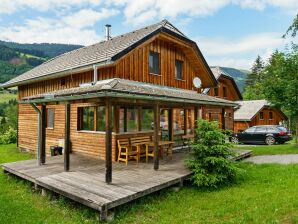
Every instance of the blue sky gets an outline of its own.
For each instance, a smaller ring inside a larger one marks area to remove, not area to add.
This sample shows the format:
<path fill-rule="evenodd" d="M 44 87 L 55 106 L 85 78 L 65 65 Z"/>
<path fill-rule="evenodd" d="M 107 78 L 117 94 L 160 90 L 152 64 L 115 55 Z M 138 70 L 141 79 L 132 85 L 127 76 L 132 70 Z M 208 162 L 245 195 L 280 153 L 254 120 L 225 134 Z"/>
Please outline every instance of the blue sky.
<path fill-rule="evenodd" d="M 215 65 L 249 69 L 258 54 L 266 60 L 275 49 L 282 49 L 290 42 L 297 42 L 297 38 L 282 39 L 281 37 L 291 23 L 298 11 L 298 0 L 167 0 L 65 0 L 49 0 L 45 1 L 35 0 L 0 0 L 0 39 L 25 43 L 39 43 L 43 42 L 77 44 L 88 45 L 104 39 L 104 26 L 107 22 L 112 25 L 112 37 L 159 21 L 166 18 L 189 37 L 197 42 L 209 65 Z"/>

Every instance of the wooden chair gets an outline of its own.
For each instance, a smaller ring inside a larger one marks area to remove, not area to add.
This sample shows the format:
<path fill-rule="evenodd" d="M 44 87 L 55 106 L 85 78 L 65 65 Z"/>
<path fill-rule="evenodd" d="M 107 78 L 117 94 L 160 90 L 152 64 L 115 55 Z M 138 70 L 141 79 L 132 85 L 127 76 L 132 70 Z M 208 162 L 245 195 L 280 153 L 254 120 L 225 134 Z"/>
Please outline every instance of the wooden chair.
<path fill-rule="evenodd" d="M 146 146 L 146 163 L 148 163 L 149 157 L 154 158 L 155 154 L 154 151 L 154 147 L 147 145 Z"/>
<path fill-rule="evenodd" d="M 132 137 L 130 140 L 131 146 L 134 150 L 135 147 L 136 151 L 138 151 L 139 155 L 139 161 L 141 157 L 145 157 L 146 155 L 146 143 L 151 142 L 152 137 L 150 136 L 142 136 L 140 137 Z"/>
<path fill-rule="evenodd" d="M 129 159 L 135 159 L 137 162 L 138 164 L 139 160 L 139 155 L 138 151 L 133 151 L 130 145 L 129 139 L 119 139 L 121 140 L 117 140 L 118 148 L 119 152 L 118 153 L 118 162 L 122 161 L 126 163 L 127 166 Z"/>

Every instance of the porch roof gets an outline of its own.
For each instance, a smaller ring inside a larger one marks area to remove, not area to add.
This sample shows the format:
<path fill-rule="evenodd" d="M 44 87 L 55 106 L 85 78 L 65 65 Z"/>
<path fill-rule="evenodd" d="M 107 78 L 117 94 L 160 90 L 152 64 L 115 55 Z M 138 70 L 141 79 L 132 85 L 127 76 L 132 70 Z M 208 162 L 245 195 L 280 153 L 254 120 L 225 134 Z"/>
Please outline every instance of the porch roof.
<path fill-rule="evenodd" d="M 75 100 L 99 97 L 114 97 L 132 99 L 159 101 L 196 104 L 212 105 L 233 106 L 237 106 L 238 104 L 234 102 L 198 93 L 194 91 L 176 88 L 146 83 L 128 80 L 116 78 L 112 79 L 102 80 L 93 85 L 91 83 L 72 88 L 54 91 L 23 98 L 21 99 L 20 103 L 36 103 L 51 102 Z"/>

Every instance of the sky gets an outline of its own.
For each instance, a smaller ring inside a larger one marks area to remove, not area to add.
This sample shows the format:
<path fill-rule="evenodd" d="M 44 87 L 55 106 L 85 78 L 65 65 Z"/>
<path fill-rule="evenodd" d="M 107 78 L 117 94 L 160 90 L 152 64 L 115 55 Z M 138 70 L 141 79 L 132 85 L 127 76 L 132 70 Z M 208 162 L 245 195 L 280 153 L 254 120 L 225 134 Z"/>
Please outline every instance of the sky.
<path fill-rule="evenodd" d="M 249 70 L 258 54 L 266 61 L 276 49 L 283 50 L 291 42 L 298 43 L 297 38 L 281 38 L 298 12 L 298 0 L 164 0 L 42 0 L 0 0 L 0 40 L 12 41 L 23 43 L 59 43 L 89 45 L 103 40 L 105 33 L 104 24 L 112 24 L 111 36 L 115 36 L 167 19 L 192 40 L 196 41 L 204 56 L 210 66 L 225 66 Z"/>

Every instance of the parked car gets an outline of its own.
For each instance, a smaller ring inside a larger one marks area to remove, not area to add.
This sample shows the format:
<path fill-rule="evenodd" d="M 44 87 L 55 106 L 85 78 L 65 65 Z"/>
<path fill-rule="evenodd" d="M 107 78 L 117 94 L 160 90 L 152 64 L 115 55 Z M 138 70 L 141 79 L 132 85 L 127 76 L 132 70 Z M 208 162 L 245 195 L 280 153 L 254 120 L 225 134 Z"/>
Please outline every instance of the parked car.
<path fill-rule="evenodd" d="M 234 143 L 238 143 L 263 144 L 272 145 L 276 143 L 282 144 L 292 139 L 291 136 L 290 132 L 284 127 L 279 125 L 262 125 L 258 126 L 254 126 L 247 129 L 241 133 L 233 134 L 230 140 Z"/>

